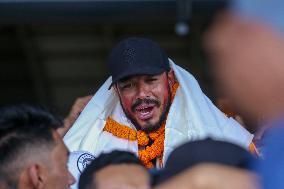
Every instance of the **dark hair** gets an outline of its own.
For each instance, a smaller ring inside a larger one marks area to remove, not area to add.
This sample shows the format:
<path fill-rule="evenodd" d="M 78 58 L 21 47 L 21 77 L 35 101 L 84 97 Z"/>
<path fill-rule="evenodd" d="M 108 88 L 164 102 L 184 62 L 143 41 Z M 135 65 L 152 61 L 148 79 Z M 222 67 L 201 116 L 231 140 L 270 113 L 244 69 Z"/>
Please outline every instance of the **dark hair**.
<path fill-rule="evenodd" d="M 38 156 L 47 149 L 51 149 L 54 144 L 53 131 L 63 125 L 61 120 L 42 108 L 37 106 L 33 106 L 25 104 L 18 105 L 2 108 L 0 110 L 0 178 L 0 182 L 4 182 L 9 188 L 17 188 L 18 179 L 19 175 L 27 160 Z"/>
<path fill-rule="evenodd" d="M 249 164 L 251 161 L 255 161 L 254 157 L 245 149 L 235 144 L 230 143 L 230 142 L 214 140 L 209 138 L 205 138 L 207 139 L 186 142 L 172 151 L 168 158 L 166 163 L 164 169 L 157 172 L 153 176 L 154 185 L 158 185 L 161 183 L 166 181 L 172 177 L 177 175 L 186 170 L 191 168 L 196 165 L 204 163 L 214 163 L 234 167 L 248 170 L 252 170 Z"/>
<path fill-rule="evenodd" d="M 98 158 L 94 159 L 90 165 L 86 167 L 86 168 L 81 175 L 79 181 L 79 189 L 86 189 L 90 186 L 91 186 L 94 174 L 98 171 L 110 165 L 127 164 L 134 164 L 141 165 L 143 168 L 144 166 L 140 160 L 132 153 L 124 151 L 120 151 L 116 150 L 109 153 L 101 154 Z"/>

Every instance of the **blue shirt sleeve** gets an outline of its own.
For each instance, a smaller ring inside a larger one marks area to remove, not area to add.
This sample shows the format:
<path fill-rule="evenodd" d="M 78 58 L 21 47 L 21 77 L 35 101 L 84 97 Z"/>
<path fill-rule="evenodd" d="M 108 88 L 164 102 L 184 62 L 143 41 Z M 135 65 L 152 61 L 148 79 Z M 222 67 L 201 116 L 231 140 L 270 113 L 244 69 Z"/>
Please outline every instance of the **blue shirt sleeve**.
<path fill-rule="evenodd" d="M 261 182 L 263 189 L 284 189 L 284 122 L 279 123 L 278 121 L 277 125 L 274 125 L 272 129 L 267 133 L 265 138 L 264 141 L 265 146 L 263 152 L 264 159 L 253 164 L 256 170 L 259 174 L 261 178 Z"/>

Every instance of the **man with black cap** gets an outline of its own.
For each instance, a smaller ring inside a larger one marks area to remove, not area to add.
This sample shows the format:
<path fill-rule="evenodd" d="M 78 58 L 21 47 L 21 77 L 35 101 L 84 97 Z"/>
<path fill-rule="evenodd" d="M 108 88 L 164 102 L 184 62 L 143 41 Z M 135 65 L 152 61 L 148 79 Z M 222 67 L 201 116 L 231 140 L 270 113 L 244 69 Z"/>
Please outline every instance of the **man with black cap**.
<path fill-rule="evenodd" d="M 97 92 L 82 112 L 77 120 L 64 138 L 67 145 L 71 151 L 82 150 L 88 151 L 97 156 L 104 152 L 109 152 L 113 150 L 124 150 L 133 152 L 139 156 L 140 160 L 149 168 L 156 167 L 160 168 L 168 157 L 170 152 L 178 145 L 187 141 L 205 138 L 209 136 L 215 139 L 228 141 L 239 145 L 248 149 L 253 136 L 234 120 L 227 117 L 213 105 L 211 101 L 205 96 L 194 77 L 188 72 L 174 63 L 156 43 L 148 39 L 142 38 L 129 38 L 120 42 L 111 52 L 108 62 L 111 76 L 102 86 Z"/>

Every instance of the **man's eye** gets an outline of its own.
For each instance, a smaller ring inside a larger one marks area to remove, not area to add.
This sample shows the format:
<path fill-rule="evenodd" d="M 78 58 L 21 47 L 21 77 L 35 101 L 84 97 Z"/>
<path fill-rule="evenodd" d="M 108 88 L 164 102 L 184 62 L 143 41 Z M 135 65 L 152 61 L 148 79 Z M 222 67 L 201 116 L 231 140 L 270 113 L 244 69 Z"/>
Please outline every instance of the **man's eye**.
<path fill-rule="evenodd" d="M 155 78 L 151 78 L 147 79 L 147 82 L 152 82 L 158 80 Z"/>
<path fill-rule="evenodd" d="M 122 85 L 122 89 L 128 89 L 134 86 L 133 85 L 132 83 L 127 83 L 129 84 Z"/>

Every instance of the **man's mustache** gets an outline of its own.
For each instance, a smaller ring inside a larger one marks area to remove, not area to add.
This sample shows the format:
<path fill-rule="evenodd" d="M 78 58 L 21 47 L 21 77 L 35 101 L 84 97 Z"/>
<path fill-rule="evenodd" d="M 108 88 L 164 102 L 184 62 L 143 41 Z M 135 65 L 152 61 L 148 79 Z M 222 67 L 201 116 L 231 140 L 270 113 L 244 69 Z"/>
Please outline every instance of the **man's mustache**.
<path fill-rule="evenodd" d="M 131 107 L 131 110 L 134 112 L 138 106 L 139 106 L 144 103 L 147 104 L 153 104 L 158 107 L 160 107 L 161 103 L 159 101 L 152 99 L 137 99 Z"/>

